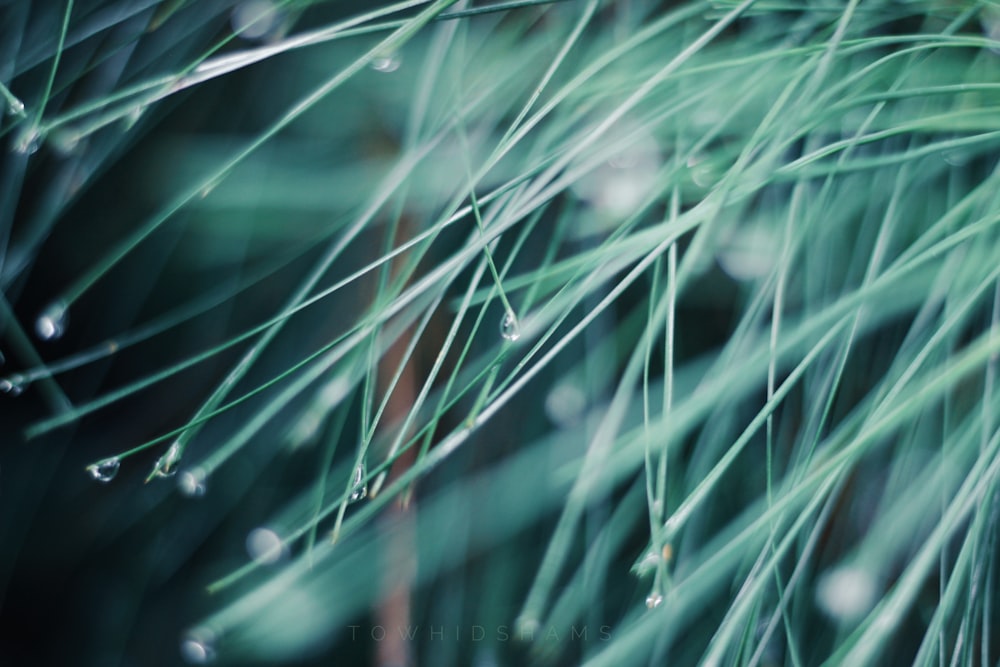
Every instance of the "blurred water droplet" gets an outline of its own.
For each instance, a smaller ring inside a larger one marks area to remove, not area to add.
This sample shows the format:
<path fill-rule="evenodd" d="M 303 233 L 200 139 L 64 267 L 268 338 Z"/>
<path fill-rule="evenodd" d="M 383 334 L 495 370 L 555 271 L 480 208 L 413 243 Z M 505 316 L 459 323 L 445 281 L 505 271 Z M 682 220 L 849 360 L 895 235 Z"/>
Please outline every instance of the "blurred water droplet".
<path fill-rule="evenodd" d="M 215 646 L 216 638 L 215 633 L 206 628 L 196 628 L 185 635 L 181 641 L 180 650 L 182 658 L 189 664 L 206 664 L 212 662 L 216 656 Z"/>
<path fill-rule="evenodd" d="M 739 281 L 748 281 L 764 277 L 772 271 L 777 263 L 780 252 L 780 243 L 777 233 L 758 225 L 740 227 L 727 238 L 717 256 L 717 260 L 722 269 L 732 278 Z"/>
<path fill-rule="evenodd" d="M 876 581 L 868 571 L 856 566 L 840 566 L 821 575 L 816 588 L 816 603 L 827 615 L 836 620 L 843 621 L 857 620 L 866 614 L 874 605 L 878 595 Z"/>
<path fill-rule="evenodd" d="M 691 179 L 698 186 L 702 188 L 709 188 L 713 186 L 719 177 L 716 167 L 707 156 L 700 154 L 690 155 L 687 161 L 687 165 Z"/>
<path fill-rule="evenodd" d="M 657 175 L 662 163 L 661 151 L 657 141 L 651 134 L 626 123 L 609 134 L 610 139 L 621 143 L 625 146 L 604 164 L 578 178 L 571 186 L 573 192 L 597 211 L 612 218 L 621 218 L 632 214 L 652 192 L 656 185 Z"/>
<path fill-rule="evenodd" d="M 41 140 L 41 134 L 38 127 L 34 126 L 28 126 L 21 131 L 16 137 L 13 144 L 13 150 L 19 153 L 27 155 L 34 154 L 38 150 Z"/>
<path fill-rule="evenodd" d="M 245 545 L 248 553 L 252 559 L 262 564 L 274 564 L 283 559 L 288 554 L 284 544 L 279 536 L 272 530 L 265 528 L 255 528 L 247 536 Z"/>
<path fill-rule="evenodd" d="M 178 442 L 173 442 L 165 454 L 160 457 L 154 465 L 153 476 L 161 478 L 166 478 L 173 477 L 177 472 L 177 464 L 180 460 L 181 456 L 181 448 Z"/>
<path fill-rule="evenodd" d="M 520 338 L 520 329 L 518 320 L 516 316 L 511 310 L 505 312 L 500 325 L 500 331 L 503 338 L 511 342 L 516 341 Z"/>
<path fill-rule="evenodd" d="M 558 426 L 567 427 L 577 423 L 586 408 L 587 399 L 582 389 L 572 382 L 567 381 L 558 383 L 548 394 L 545 400 L 545 411 L 550 420 Z"/>
<path fill-rule="evenodd" d="M 105 483 L 110 482 L 118 473 L 120 466 L 120 461 L 116 456 L 90 465 L 85 469 L 92 479 Z"/>
<path fill-rule="evenodd" d="M 64 157 L 68 157 L 78 151 L 81 146 L 81 135 L 77 132 L 66 130 L 61 130 L 51 135 L 49 140 L 51 145 L 58 154 Z"/>
<path fill-rule="evenodd" d="M 181 474 L 178 480 L 178 488 L 181 494 L 185 496 L 194 498 L 203 496 L 206 491 L 206 481 L 204 472 L 200 467 L 192 470 L 188 470 Z"/>
<path fill-rule="evenodd" d="M 352 482 L 352 491 L 348 502 L 356 502 L 363 499 L 367 496 L 368 491 L 366 479 L 367 473 L 364 463 L 358 465 L 354 472 Z"/>
<path fill-rule="evenodd" d="M 664 598 L 662 594 L 658 593 L 651 593 L 646 599 L 645 603 L 648 609 L 653 609 L 657 608 L 663 604 Z"/>
<path fill-rule="evenodd" d="M 22 394 L 27 385 L 26 381 L 22 375 L 16 374 L 0 379 L 0 392 L 7 394 L 10 396 L 15 397 Z"/>
<path fill-rule="evenodd" d="M 25 103 L 16 97 L 11 96 L 8 100 L 7 110 L 8 114 L 16 116 L 25 116 Z"/>
<path fill-rule="evenodd" d="M 238 5 L 231 14 L 231 24 L 233 31 L 246 40 L 261 40 L 271 36 L 280 23 L 280 12 L 275 4 L 267 0 L 246 0 Z"/>
<path fill-rule="evenodd" d="M 45 309 L 36 321 L 35 329 L 39 338 L 43 340 L 51 340 L 60 338 L 64 334 L 68 319 L 68 311 L 64 302 L 58 302 L 52 304 Z"/>
<path fill-rule="evenodd" d="M 372 60 L 371 67 L 378 72 L 386 73 L 390 73 L 398 70 L 401 65 L 401 59 L 395 54 L 377 57 Z"/>

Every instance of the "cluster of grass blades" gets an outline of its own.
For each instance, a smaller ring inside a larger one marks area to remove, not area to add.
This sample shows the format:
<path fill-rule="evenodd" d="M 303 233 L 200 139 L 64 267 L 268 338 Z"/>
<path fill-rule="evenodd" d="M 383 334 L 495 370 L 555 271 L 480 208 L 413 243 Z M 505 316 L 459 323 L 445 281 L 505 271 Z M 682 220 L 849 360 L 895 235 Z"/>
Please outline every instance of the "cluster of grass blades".
<path fill-rule="evenodd" d="M 316 0 L 17 0 L 0 6 L 0 351 L 0 663 L 103 665 L 203 664 L 546 665 L 990 665 L 999 658 L 1000 483 L 1000 4 L 970 1 L 598 0 L 331 2 Z"/>

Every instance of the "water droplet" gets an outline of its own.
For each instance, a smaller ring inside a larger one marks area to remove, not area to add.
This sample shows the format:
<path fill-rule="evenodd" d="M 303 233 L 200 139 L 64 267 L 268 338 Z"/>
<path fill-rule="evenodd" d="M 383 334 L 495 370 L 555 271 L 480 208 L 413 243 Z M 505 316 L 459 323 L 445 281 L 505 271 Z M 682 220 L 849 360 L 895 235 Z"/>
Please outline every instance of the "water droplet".
<path fill-rule="evenodd" d="M 391 55 L 382 56 L 374 58 L 371 63 L 371 67 L 378 72 L 386 73 L 390 73 L 398 70 L 401 65 L 401 60 L 396 54 L 389 54 Z"/>
<path fill-rule="evenodd" d="M 287 549 L 279 536 L 272 530 L 265 528 L 256 528 L 247 535 L 245 546 L 251 558 L 261 564 L 267 565 L 277 563 L 287 555 Z"/>
<path fill-rule="evenodd" d="M 61 130 L 51 135 L 50 142 L 52 146 L 58 154 L 64 157 L 68 157 L 77 151 L 81 146 L 81 135 L 77 132 L 66 130 Z"/>
<path fill-rule="evenodd" d="M 246 0 L 238 5 L 231 14 L 231 23 L 233 31 L 246 40 L 260 40 L 270 37 L 280 23 L 280 13 L 275 5 L 267 0 Z"/>
<path fill-rule="evenodd" d="M 120 466 L 120 460 L 116 457 L 103 460 L 88 466 L 86 470 L 92 479 L 105 483 L 110 482 L 118 473 Z"/>
<path fill-rule="evenodd" d="M 30 155 L 38 151 L 42 137 L 39 128 L 36 126 L 29 125 L 18 134 L 13 145 L 13 150 L 21 154 Z"/>
<path fill-rule="evenodd" d="M 37 319 L 35 328 L 36 332 L 40 339 L 45 340 L 51 340 L 60 338 L 64 334 L 68 319 L 68 312 L 65 304 L 61 302 L 57 302 L 47 307 Z"/>
<path fill-rule="evenodd" d="M 657 608 L 663 604 L 664 598 L 662 594 L 658 593 L 651 593 L 646 599 L 645 603 L 648 609 L 653 609 Z"/>
<path fill-rule="evenodd" d="M 816 603 L 827 615 L 836 620 L 843 621 L 858 620 L 874 606 L 878 595 L 876 581 L 870 572 L 857 566 L 841 566 L 822 574 L 818 582 L 816 592 Z"/>
<path fill-rule="evenodd" d="M 577 423 L 586 408 L 587 400 L 586 396 L 576 383 L 569 381 L 558 383 L 548 394 L 545 400 L 545 413 L 553 423 L 559 426 L 567 427 Z"/>
<path fill-rule="evenodd" d="M 180 646 L 181 655 L 185 662 L 198 665 L 212 662 L 216 656 L 215 648 L 216 634 L 207 628 L 196 628 L 185 635 L 182 640 Z"/>
<path fill-rule="evenodd" d="M 204 470 L 200 468 L 197 468 L 183 472 L 178 479 L 178 488 L 181 494 L 187 497 L 195 498 L 203 496 L 206 491 L 206 482 Z"/>
<path fill-rule="evenodd" d="M 573 193 L 592 207 L 600 215 L 589 223 L 593 232 L 601 232 L 616 219 L 631 215 L 656 188 L 662 157 L 658 143 L 652 134 L 631 122 L 623 122 L 611 130 L 606 137 L 610 147 L 618 151 L 605 163 L 580 176 L 571 186 Z"/>
<path fill-rule="evenodd" d="M 511 342 L 516 341 L 520 338 L 520 330 L 519 323 L 515 314 L 508 309 L 505 313 L 500 325 L 500 331 L 503 338 Z"/>
<path fill-rule="evenodd" d="M 348 501 L 352 503 L 364 499 L 367 495 L 368 491 L 366 479 L 367 473 L 364 463 L 358 465 L 354 472 L 352 482 L 352 491 Z"/>
<path fill-rule="evenodd" d="M 15 116 L 25 116 L 25 103 L 16 97 L 10 96 L 8 100 L 7 110 L 8 114 Z"/>
<path fill-rule="evenodd" d="M 717 256 L 717 260 L 722 269 L 733 279 L 739 281 L 750 281 L 764 277 L 772 271 L 777 263 L 780 252 L 780 243 L 779 236 L 761 225 L 743 226 L 734 231 L 727 239 Z"/>
<path fill-rule="evenodd" d="M 22 375 L 16 374 L 0 379 L 0 392 L 7 394 L 13 397 L 21 395 L 26 387 L 27 383 Z"/>
<path fill-rule="evenodd" d="M 718 179 L 719 175 L 714 164 L 706 155 L 699 154 L 695 154 L 688 157 L 687 164 L 692 181 L 698 186 L 702 188 L 710 188 Z"/>
<path fill-rule="evenodd" d="M 174 442 L 169 448 L 166 453 L 159 458 L 155 464 L 152 475 L 161 478 L 167 478 L 172 477 L 176 474 L 177 470 L 176 466 L 181 457 L 181 448 L 178 442 Z"/>

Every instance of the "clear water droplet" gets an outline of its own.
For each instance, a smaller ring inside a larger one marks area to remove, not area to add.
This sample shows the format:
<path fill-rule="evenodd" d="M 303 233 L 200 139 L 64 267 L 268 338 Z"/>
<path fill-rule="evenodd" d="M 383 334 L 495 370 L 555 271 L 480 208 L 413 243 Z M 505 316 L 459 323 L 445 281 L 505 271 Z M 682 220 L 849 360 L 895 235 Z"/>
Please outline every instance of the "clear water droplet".
<path fill-rule="evenodd" d="M 365 465 L 362 463 L 355 469 L 352 480 L 352 491 L 348 501 L 352 503 L 364 499 L 367 495 L 368 491 L 366 479 L 367 473 Z"/>
<path fill-rule="evenodd" d="M 183 472 L 178 479 L 178 488 L 181 494 L 187 497 L 195 498 L 204 496 L 206 489 L 206 476 L 204 472 L 200 467 Z"/>
<path fill-rule="evenodd" d="M 287 549 L 279 536 L 271 529 L 259 527 L 251 531 L 246 538 L 245 546 L 250 557 L 259 563 L 267 565 L 274 564 L 282 560 L 287 554 Z"/>
<path fill-rule="evenodd" d="M 520 330 L 519 323 L 516 316 L 512 311 L 508 310 L 501 321 L 500 331 L 503 338 L 511 342 L 516 341 L 520 338 Z"/>
<path fill-rule="evenodd" d="M 374 58 L 371 63 L 371 67 L 378 72 L 386 73 L 390 73 L 398 70 L 401 65 L 401 60 L 396 54 L 389 54 L 391 55 L 382 56 Z"/>
<path fill-rule="evenodd" d="M 210 663 L 216 658 L 215 646 L 216 640 L 216 634 L 207 628 L 196 628 L 185 635 L 182 639 L 180 646 L 181 655 L 185 662 L 198 665 Z"/>
<path fill-rule="evenodd" d="M 106 459 L 90 465 L 86 469 L 91 478 L 102 483 L 109 483 L 117 474 L 120 467 L 120 460 L 116 457 L 112 458 Z"/>
<path fill-rule="evenodd" d="M 23 101 L 15 97 L 11 96 L 8 100 L 7 110 L 8 114 L 15 116 L 25 116 L 25 105 Z"/>
<path fill-rule="evenodd" d="M 17 136 L 13 144 L 13 150 L 21 154 L 30 155 L 35 153 L 39 148 L 42 137 L 38 127 L 34 126 L 28 126 L 21 131 Z"/>
<path fill-rule="evenodd" d="M 43 340 L 49 340 L 58 339 L 64 334 L 68 320 L 68 311 L 65 304 L 61 302 L 57 302 L 47 307 L 37 319 L 35 329 L 39 338 Z"/>
<path fill-rule="evenodd" d="M 0 392 L 7 394 L 10 396 L 15 397 L 21 395 L 27 386 L 27 383 L 22 375 L 16 374 L 0 379 Z"/>
<path fill-rule="evenodd" d="M 646 599 L 645 603 L 648 609 L 653 609 L 657 608 L 663 604 L 664 598 L 662 594 L 658 593 L 651 593 Z"/>
<path fill-rule="evenodd" d="M 165 454 L 160 457 L 154 465 L 153 476 L 161 478 L 166 478 L 173 477 L 177 472 L 177 464 L 180 460 L 181 456 L 181 448 L 178 442 L 173 442 Z"/>

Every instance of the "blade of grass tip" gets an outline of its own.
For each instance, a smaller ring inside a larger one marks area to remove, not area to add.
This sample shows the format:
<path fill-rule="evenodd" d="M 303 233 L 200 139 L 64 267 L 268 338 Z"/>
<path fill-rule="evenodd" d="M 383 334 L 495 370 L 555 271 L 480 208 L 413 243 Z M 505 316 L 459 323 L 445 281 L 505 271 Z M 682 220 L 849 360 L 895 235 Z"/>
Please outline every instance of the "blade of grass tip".
<path fill-rule="evenodd" d="M 858 630 L 831 659 L 839 664 L 871 664 L 882 655 L 887 645 L 885 635 L 897 627 L 905 611 L 912 603 L 937 560 L 938 551 L 951 534 L 962 526 L 968 513 L 974 510 L 983 494 L 990 487 L 1000 471 L 1000 458 L 994 455 L 1000 440 L 1000 431 L 991 438 L 988 448 L 988 455 L 980 456 L 949 504 L 945 513 L 938 522 L 931 534 L 911 560 L 894 587 L 883 599 Z"/>
<path fill-rule="evenodd" d="M 273 123 L 248 145 L 205 178 L 179 196 L 161 212 L 123 241 L 63 291 L 58 300 L 68 308 L 106 273 L 151 234 L 183 207 L 222 180 L 239 164 L 281 131 L 356 74 L 361 71 L 375 58 L 384 52 L 394 50 L 407 41 L 433 17 L 457 0 L 438 0 L 422 12 L 295 104 L 283 116 Z"/>
<path fill-rule="evenodd" d="M 240 35 L 234 31 L 226 35 L 179 72 L 165 76 L 158 76 L 125 88 L 100 100 L 84 103 L 54 118 L 45 124 L 45 130 L 49 131 L 97 112 L 101 112 L 96 118 L 78 128 L 79 136 L 87 136 L 112 123 L 127 117 L 178 92 L 292 50 L 323 43 L 357 34 L 365 34 L 371 30 L 350 30 L 350 26 L 355 26 L 386 15 L 427 4 L 430 0 L 410 0 L 353 17 L 332 26 L 282 40 L 278 43 L 210 58 Z M 409 19 L 404 19 L 378 29 L 387 29 L 403 27 Z M 108 110 L 109 106 L 119 102 L 118 107 Z"/>
<path fill-rule="evenodd" d="M 483 251 L 486 257 L 491 276 L 496 286 L 499 296 L 504 307 L 504 314 L 500 327 L 502 336 L 508 343 L 516 341 L 520 335 L 520 328 L 517 316 L 508 299 L 497 271 L 489 243 L 486 243 L 486 232 L 476 194 L 471 165 L 471 159 L 464 121 L 460 119 L 457 126 L 457 132 L 464 158 L 464 164 L 469 184 L 470 203 L 475 221 L 483 240 Z M 499 234 L 493 242 L 498 243 L 500 238 Z"/>
<path fill-rule="evenodd" d="M 6 103 L 6 113 L 19 118 L 25 118 L 27 115 L 24 102 L 13 94 L 7 86 L 0 82 L 0 92 Z"/>
<path fill-rule="evenodd" d="M 5 295 L 0 292 L 0 329 L 10 344 L 13 352 L 33 366 L 44 365 L 30 338 L 22 327 Z M 53 378 L 40 378 L 39 385 L 43 396 L 53 413 L 57 415 L 69 413 L 73 408 L 71 401 Z M 29 383 L 22 375 L 12 374 L 0 380 L 0 392 L 13 396 L 21 394 L 27 387 Z"/>
<path fill-rule="evenodd" d="M 470 306 L 472 296 L 486 269 L 485 261 L 481 261 L 476 269 L 467 287 L 465 296 L 454 317 L 451 325 L 439 350 L 431 369 L 423 383 L 421 389 L 405 419 L 385 458 L 390 460 L 398 452 L 418 415 L 446 358 L 452 347 L 461 325 Z M 384 472 L 375 479 L 371 489 L 371 497 L 377 496 L 388 476 L 388 472 Z M 431 419 L 438 419 L 439 415 Z"/>
<path fill-rule="evenodd" d="M 447 225 L 453 224 L 470 214 L 470 206 L 465 208 L 444 219 L 394 250 L 392 254 L 379 258 L 327 289 L 255 327 L 206 352 L 198 354 L 168 368 L 83 405 L 77 406 L 65 414 L 39 421 L 25 431 L 29 439 L 73 422 L 82 416 L 107 406 L 137 391 L 160 381 L 213 356 L 219 352 L 246 340 L 284 321 L 296 313 L 314 304 L 378 267 L 383 263 L 436 235 Z M 467 254 L 452 259 L 434 271 L 433 275 L 446 275 L 468 259 Z M 381 205 L 378 200 L 359 220 L 348 236 L 354 236 L 365 228 L 366 223 Z M 519 179 L 500 187 L 486 196 L 491 199 L 502 195 L 519 184 Z M 382 191 L 385 196 L 391 194 L 394 180 L 390 179 L 388 187 Z M 330 261 L 344 248 L 335 248 L 326 259 Z M 191 420 L 191 424 L 200 424 L 208 419 L 204 416 Z M 407 303 L 421 291 L 417 290 L 409 295 Z M 394 307 L 385 319 L 402 309 Z M 425 280 L 421 289 L 426 289 L 431 283 Z M 128 451 L 134 454 L 144 447 L 138 447 Z M 416 160 L 409 166 L 410 170 L 417 164 Z M 482 252 L 473 247 L 469 252 Z M 158 439 L 147 444 L 162 441 Z"/>
<path fill-rule="evenodd" d="M 367 430 L 363 432 L 355 463 L 355 470 L 365 470 L 365 459 L 376 429 L 385 411 L 390 403 L 390 399 L 397 387 L 433 315 L 436 311 L 444 298 L 444 289 L 425 310 L 423 316 L 413 331 L 389 382 L 380 405 Z M 331 536 L 331 541 L 336 541 L 339 533 L 348 502 L 353 499 L 349 497 L 340 507 Z M 396 452 L 390 450 L 385 459 L 390 459 L 394 457 Z M 365 494 L 367 495 L 368 476 L 364 476 Z M 352 480 L 353 488 L 359 488 L 359 484 Z"/>
<path fill-rule="evenodd" d="M 73 0 L 67 0 L 53 61 L 41 96 L 37 104 L 31 121 L 19 139 L 17 149 L 22 152 L 31 151 L 40 139 L 39 134 L 43 116 L 51 94 L 60 61 L 64 48 L 73 6 Z"/>
<path fill-rule="evenodd" d="M 232 280 L 189 301 L 139 326 L 88 349 L 69 356 L 61 360 L 32 368 L 22 373 L 26 381 L 31 381 L 44 377 L 54 376 L 86 365 L 107 357 L 156 336 L 206 313 L 259 283 L 303 254 L 304 250 L 261 267 L 249 276 L 238 277 L 239 282 Z"/>
<path fill-rule="evenodd" d="M 325 437 L 326 441 L 320 461 L 319 475 L 315 483 L 316 489 L 314 496 L 312 519 L 306 538 L 306 557 L 310 565 L 313 566 L 313 549 L 315 544 L 320 516 L 326 491 L 327 479 L 339 441 L 343 434 L 344 428 L 349 411 L 344 409 L 336 410 L 334 422 L 329 429 Z"/>
<path fill-rule="evenodd" d="M 529 98 L 497 144 L 492 159 L 504 152 L 514 133 L 520 128 L 521 124 L 568 55 L 591 20 L 597 8 L 598 0 L 589 0 L 576 24 L 557 54 L 546 70 L 542 78 Z"/>
<path fill-rule="evenodd" d="M 610 406 L 587 447 L 584 464 L 575 480 L 537 573 L 516 621 L 520 630 L 537 628 L 557 577 L 563 566 L 577 521 L 587 501 L 587 495 L 591 489 L 608 454 L 608 449 L 623 419 L 625 406 L 631 394 L 631 387 L 641 371 L 643 343 L 631 354 Z M 623 290 L 647 270 L 675 240 L 671 237 L 660 243 L 640 262 L 562 339 L 548 351 L 534 367 L 520 377 L 490 407 L 498 406 L 529 379 L 560 347 L 584 330 L 615 298 Z M 657 308 L 656 319 L 664 318 L 668 301 L 663 298 Z M 646 329 L 644 336 L 652 336 L 652 330 Z M 487 416 L 493 413 L 484 411 Z"/>

